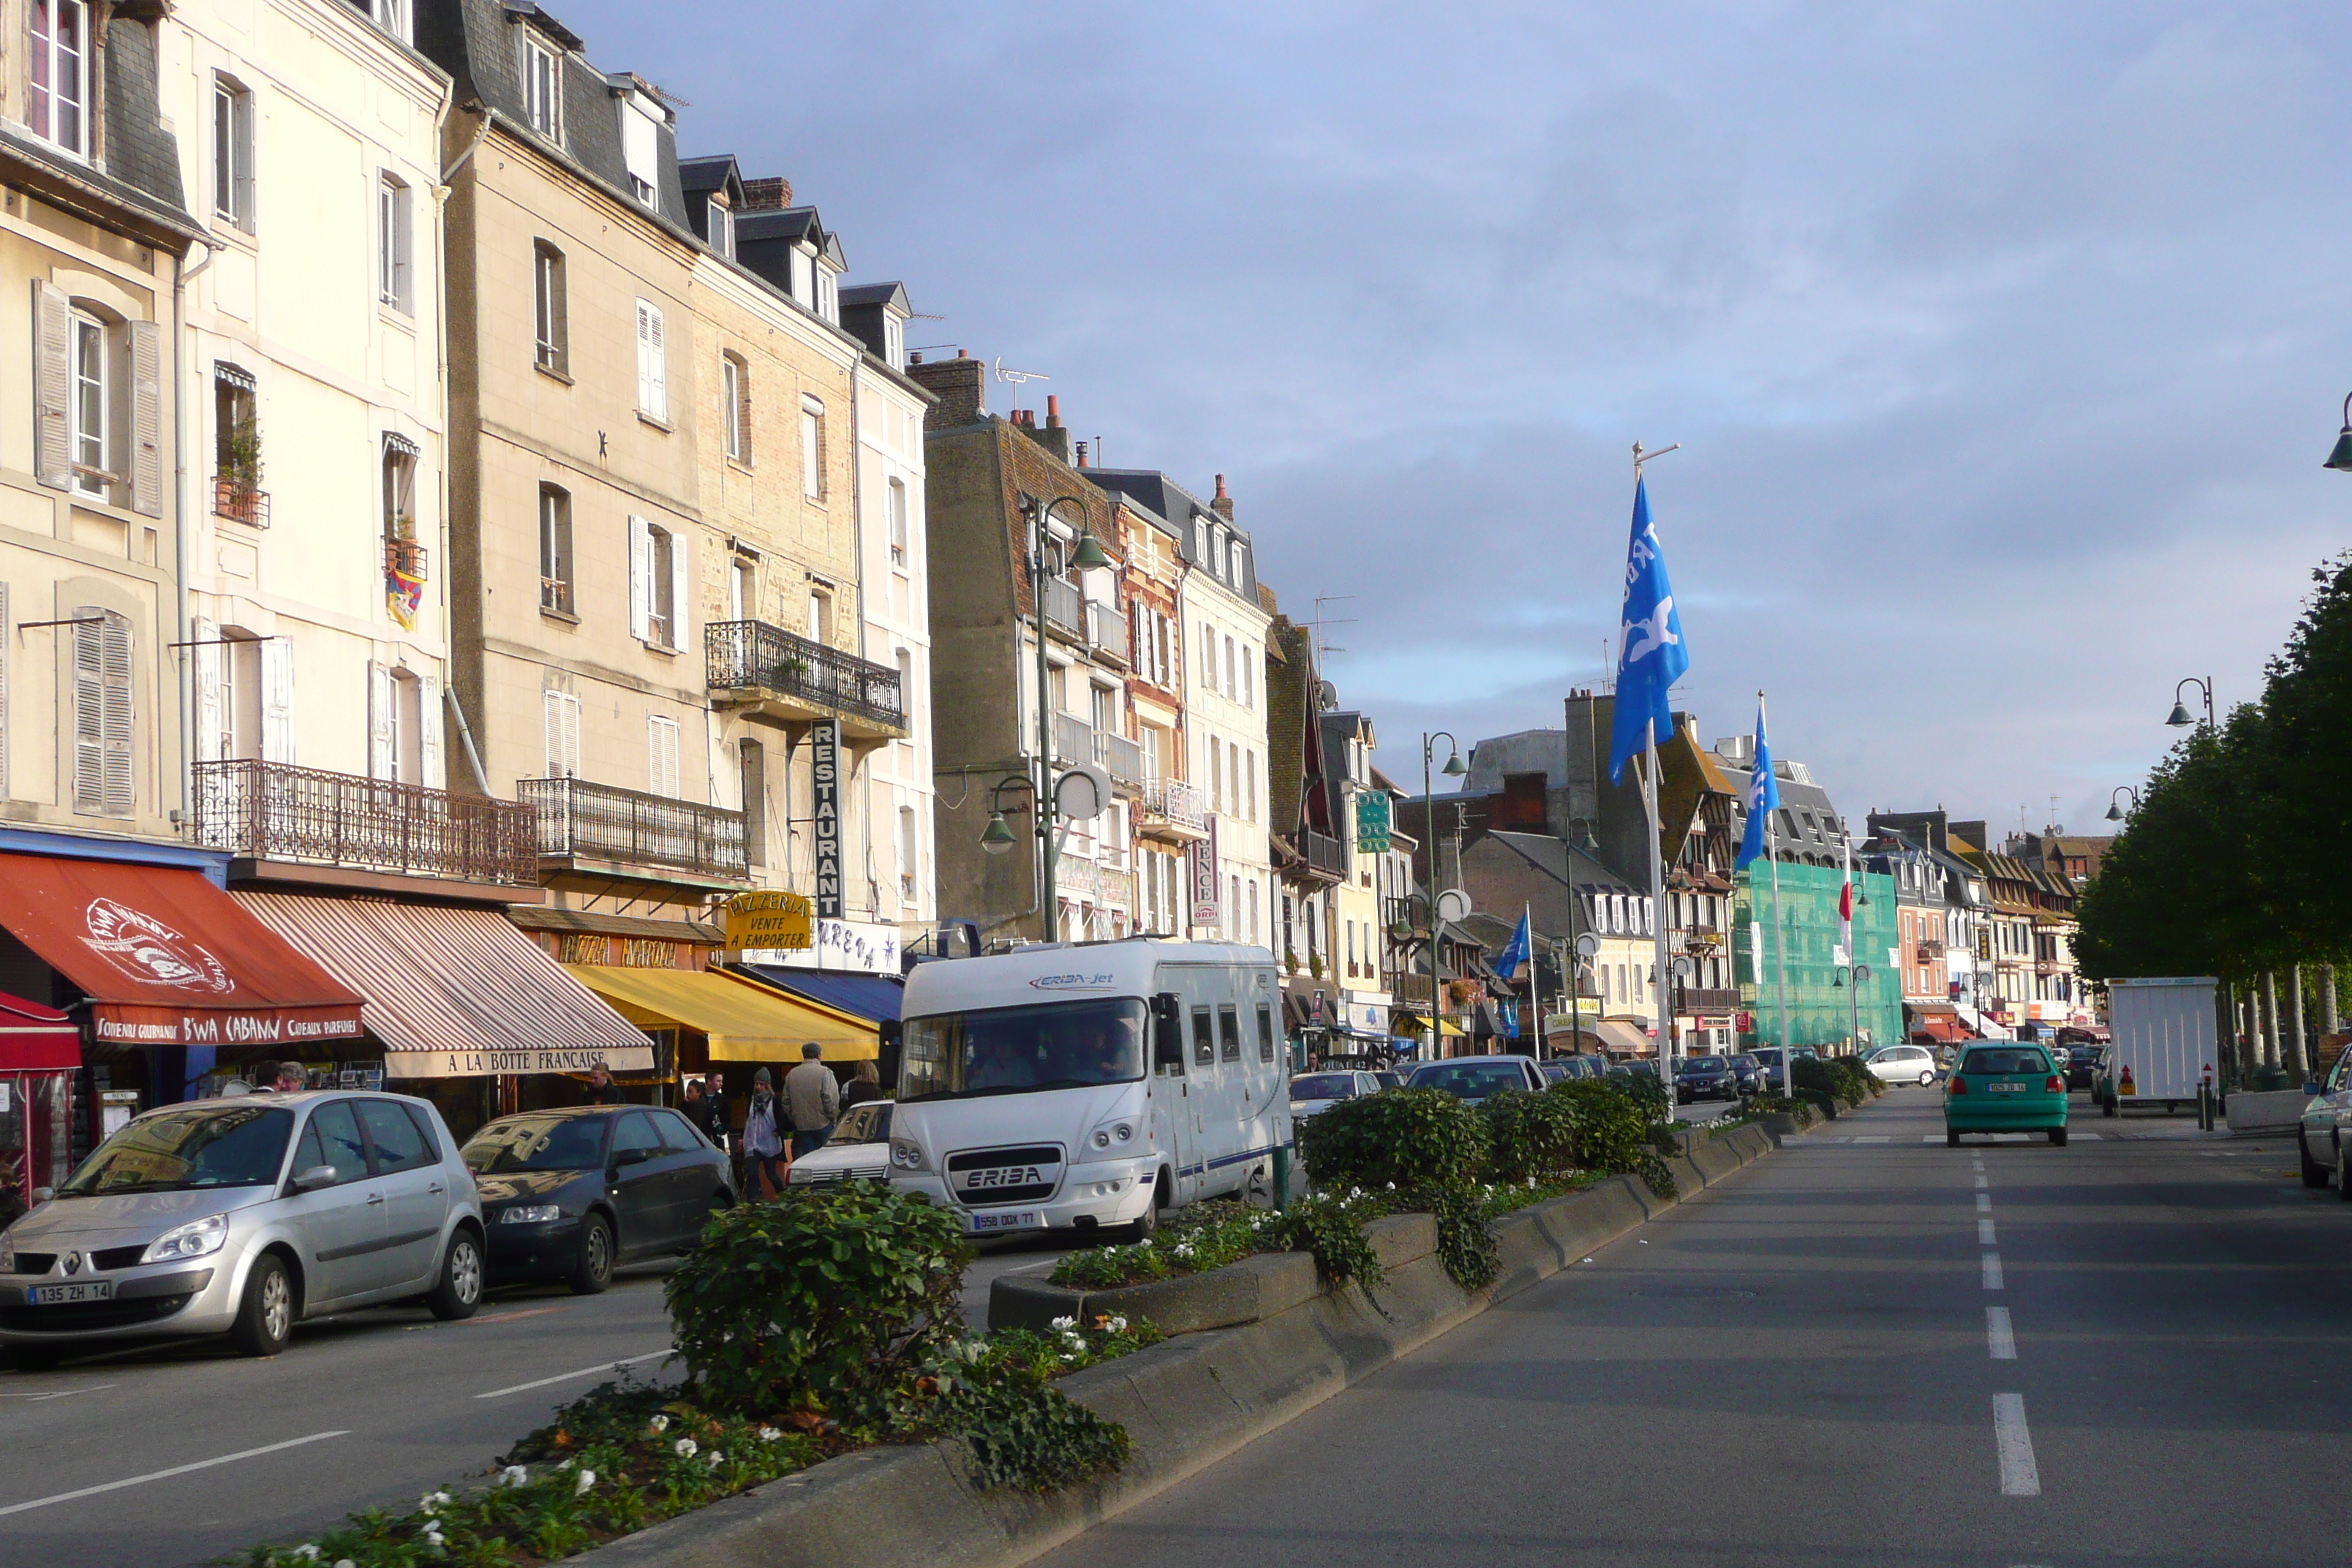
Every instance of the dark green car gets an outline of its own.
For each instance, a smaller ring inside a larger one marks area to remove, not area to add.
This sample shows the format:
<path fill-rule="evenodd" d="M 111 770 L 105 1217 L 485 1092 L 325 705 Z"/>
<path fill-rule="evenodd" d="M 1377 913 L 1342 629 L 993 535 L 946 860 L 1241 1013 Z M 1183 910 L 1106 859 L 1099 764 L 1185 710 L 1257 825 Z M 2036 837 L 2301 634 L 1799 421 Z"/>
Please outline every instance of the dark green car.
<path fill-rule="evenodd" d="M 2044 1131 L 2053 1144 L 2063 1146 L 2067 1142 L 2068 1098 L 2063 1077 L 2042 1046 L 2024 1043 L 1979 1043 L 1967 1047 L 1948 1079 L 1944 1103 L 1948 1145 L 1957 1146 L 1962 1134 Z"/>

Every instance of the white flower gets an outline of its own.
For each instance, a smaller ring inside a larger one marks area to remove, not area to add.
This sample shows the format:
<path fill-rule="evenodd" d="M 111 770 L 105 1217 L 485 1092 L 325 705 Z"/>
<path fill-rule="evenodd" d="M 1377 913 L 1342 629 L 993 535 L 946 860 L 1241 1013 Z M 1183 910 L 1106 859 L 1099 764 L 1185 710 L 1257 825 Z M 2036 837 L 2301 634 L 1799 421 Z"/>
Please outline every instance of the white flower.
<path fill-rule="evenodd" d="M 575 1496 L 583 1496 L 593 1489 L 597 1479 L 596 1473 L 590 1469 L 582 1469 L 575 1479 Z"/>
<path fill-rule="evenodd" d="M 1110 1332 L 1122 1334 L 1127 1331 L 1129 1324 L 1128 1320 L 1123 1317 L 1113 1317 L 1108 1320 L 1108 1328 Z"/>
<path fill-rule="evenodd" d="M 293 1556 L 299 1561 L 317 1561 L 320 1555 L 320 1548 L 314 1543 L 305 1543 L 294 1550 Z"/>
<path fill-rule="evenodd" d="M 698 1446 L 692 1438 L 680 1438 L 674 1443 L 673 1447 L 676 1454 L 682 1458 L 693 1458 L 698 1451 Z"/>
<path fill-rule="evenodd" d="M 354 1560 L 348 1558 L 341 1558 L 335 1563 L 332 1568 L 359 1568 Z"/>
<path fill-rule="evenodd" d="M 1066 1363 L 1070 1363 L 1075 1362 L 1075 1357 L 1068 1354 L 1065 1354 L 1059 1359 Z"/>
<path fill-rule="evenodd" d="M 1537 1179 L 1531 1174 L 1527 1181 L 1527 1185 L 1529 1190 L 1534 1190 L 1537 1186 Z"/>
<path fill-rule="evenodd" d="M 437 1548 L 445 1545 L 445 1537 L 436 1526 L 425 1531 L 422 1538 L 430 1545 Z"/>
<path fill-rule="evenodd" d="M 652 1432 L 658 1434 L 666 1430 L 669 1423 L 669 1419 L 667 1415 L 657 1415 L 649 1419 L 649 1427 Z"/>
<path fill-rule="evenodd" d="M 571 1458 L 567 1458 L 555 1466 L 556 1471 L 560 1473 L 568 1472 L 573 1468 L 576 1460 Z"/>
<path fill-rule="evenodd" d="M 1069 1315 L 1052 1319 L 1050 1327 L 1058 1331 L 1067 1331 L 1075 1328 L 1076 1320 Z"/>
<path fill-rule="evenodd" d="M 1396 1184 L 1392 1180 L 1386 1184 L 1387 1190 L 1391 1191 L 1396 1190 Z"/>
<path fill-rule="evenodd" d="M 520 1486 L 527 1483 L 529 1477 L 527 1467 L 520 1465 L 509 1465 L 501 1471 L 499 1484 L 505 1486 Z"/>
<path fill-rule="evenodd" d="M 781 1438 L 783 1434 L 779 1428 L 762 1426 L 758 1431 L 758 1436 L 761 1441 L 772 1443 Z"/>
<path fill-rule="evenodd" d="M 715 1450 L 705 1456 L 705 1462 L 709 1468 L 714 1470 L 725 1463 L 725 1455 L 720 1451 Z"/>
<path fill-rule="evenodd" d="M 420 1500 L 420 1510 L 429 1515 L 433 1513 L 441 1506 L 447 1505 L 452 1500 L 451 1495 L 445 1490 L 437 1490 L 423 1497 Z"/>

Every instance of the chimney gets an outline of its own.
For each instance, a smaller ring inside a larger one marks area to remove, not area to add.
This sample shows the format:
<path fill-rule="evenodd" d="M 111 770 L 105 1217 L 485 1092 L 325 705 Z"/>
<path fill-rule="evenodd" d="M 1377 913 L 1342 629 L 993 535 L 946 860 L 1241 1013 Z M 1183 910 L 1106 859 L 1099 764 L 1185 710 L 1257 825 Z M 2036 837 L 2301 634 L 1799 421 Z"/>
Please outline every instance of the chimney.
<path fill-rule="evenodd" d="M 1047 399 L 1047 428 L 1061 428 L 1062 423 L 1058 410 L 1058 395 L 1049 394 Z"/>
<path fill-rule="evenodd" d="M 1220 473 L 1215 476 L 1215 493 L 1212 502 L 1212 509 L 1230 521 L 1234 517 L 1234 504 L 1227 491 L 1225 476 Z"/>
<path fill-rule="evenodd" d="M 985 365 L 960 350 L 953 360 L 908 364 L 907 375 L 941 400 L 925 413 L 926 430 L 948 429 L 975 424 L 985 416 Z"/>
<path fill-rule="evenodd" d="M 744 211 L 772 211 L 791 207 L 793 192 L 790 182 L 781 175 L 744 180 Z"/>
<path fill-rule="evenodd" d="M 1087 468 L 1087 443 L 1081 441 L 1076 444 L 1076 468 L 1082 469 Z"/>
<path fill-rule="evenodd" d="M 1061 423 L 1058 412 L 1058 399 L 1049 395 L 1047 422 L 1043 427 L 1037 424 L 1034 410 L 1024 410 L 1021 426 L 1024 432 L 1059 460 L 1066 464 L 1072 458 L 1071 431 Z"/>

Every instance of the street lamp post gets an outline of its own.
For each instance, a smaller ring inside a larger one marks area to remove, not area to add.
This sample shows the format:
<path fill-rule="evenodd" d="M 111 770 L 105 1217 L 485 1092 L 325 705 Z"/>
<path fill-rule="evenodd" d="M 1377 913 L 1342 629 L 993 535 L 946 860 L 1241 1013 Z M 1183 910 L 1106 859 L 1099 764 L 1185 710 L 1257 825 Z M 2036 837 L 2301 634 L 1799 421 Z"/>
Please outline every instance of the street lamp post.
<path fill-rule="evenodd" d="M 2117 797 L 2127 795 L 2131 797 L 2136 810 L 2140 803 L 2140 792 L 2133 786 L 2124 785 L 2116 787 L 2111 793 L 2110 805 L 2105 815 L 2106 820 L 2117 822 L 2125 820 L 2126 814 L 2119 805 Z"/>
<path fill-rule="evenodd" d="M 1059 923 L 1053 831 L 1056 810 L 1053 777 L 1052 716 L 1048 697 L 1050 668 L 1047 647 L 1045 589 L 1050 517 L 1054 510 L 1066 502 L 1081 507 L 1081 531 L 1070 564 L 1084 570 L 1109 565 L 1109 561 L 1084 518 L 1085 500 L 1076 495 L 1062 495 L 1044 502 L 1023 491 L 1017 500 L 1031 531 L 1029 569 L 1032 590 L 1036 675 L 1037 750 L 1034 787 L 1041 938 L 1047 942 L 1058 939 Z M 1001 813 L 992 817 L 991 830 L 1002 826 Z"/>
<path fill-rule="evenodd" d="M 1859 994 L 1862 983 L 1871 977 L 1872 972 L 1867 964 L 1838 965 L 1833 973 L 1833 988 L 1848 988 L 1850 994 L 1850 1039 L 1853 1049 L 1858 1055 L 1860 1047 L 1859 1025 Z"/>
<path fill-rule="evenodd" d="M 2347 395 L 2341 430 L 2329 458 L 2323 465 L 2325 468 L 2338 471 L 2352 471 L 2352 395 Z"/>
<path fill-rule="evenodd" d="M 2169 727 L 2183 728 L 2190 726 L 2195 721 L 2181 700 L 2181 692 L 2189 686 L 2195 685 L 2200 689 L 2206 728 L 2215 728 L 2215 714 L 2212 679 L 2190 677 L 2179 681 L 2176 687 L 2176 702 L 2166 722 Z"/>
<path fill-rule="evenodd" d="M 1436 1060 L 1442 1048 L 1442 1037 L 1439 1008 L 1439 922 L 1440 864 L 1432 769 L 1434 740 L 1442 737 L 1449 742 L 1449 759 L 1440 771 L 1447 776 L 1459 778 L 1468 771 L 1460 759 L 1458 741 L 1449 731 L 1423 735 L 1424 786 L 1423 836 L 1429 858 L 1429 940 L 1426 951 L 1431 984 L 1429 1019 L 1431 1058 Z"/>
<path fill-rule="evenodd" d="M 1578 852 L 1596 860 L 1600 847 L 1591 831 L 1591 819 L 1572 816 L 1566 826 L 1572 833 L 1581 822 L 1584 830 L 1567 842 L 1570 852 L 1568 858 L 1569 924 L 1568 942 L 1571 950 L 1578 946 L 1577 924 L 1579 899 L 1573 881 L 1573 858 Z M 1577 969 L 1563 969 L 1571 1005 L 1571 1027 L 1575 1051 L 1580 1053 L 1580 984 L 1576 972 L 1581 968 L 1581 955 L 1579 952 Z"/>

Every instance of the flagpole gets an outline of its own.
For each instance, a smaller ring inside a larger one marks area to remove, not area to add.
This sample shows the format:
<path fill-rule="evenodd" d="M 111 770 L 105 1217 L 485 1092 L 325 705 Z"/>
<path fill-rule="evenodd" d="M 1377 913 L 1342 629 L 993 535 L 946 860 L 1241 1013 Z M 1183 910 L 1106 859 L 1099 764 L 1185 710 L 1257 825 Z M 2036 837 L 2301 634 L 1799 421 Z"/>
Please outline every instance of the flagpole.
<path fill-rule="evenodd" d="M 1527 958 L 1530 1005 L 1534 1012 L 1536 1058 L 1540 1061 L 1547 1057 L 1543 1011 L 1541 1006 L 1539 965 L 1534 953 L 1531 918 L 1531 903 L 1523 904 L 1523 922 L 1530 934 Z"/>
<path fill-rule="evenodd" d="M 1658 763 L 1654 723 L 1645 721 L 1648 741 L 1644 750 L 1643 798 L 1648 825 L 1648 859 L 1653 897 L 1651 912 L 1655 965 L 1651 984 L 1651 1000 L 1657 1021 L 1657 1054 L 1662 1085 L 1667 1092 L 1671 1108 L 1674 1090 L 1673 1064 L 1674 1020 L 1663 999 L 1671 973 L 1664 917 L 1663 851 L 1657 786 Z"/>
<path fill-rule="evenodd" d="M 1860 1049 L 1858 1014 L 1859 965 L 1853 944 L 1853 931 L 1852 916 L 1853 878 L 1852 839 L 1849 833 L 1843 843 L 1843 887 L 1841 902 L 1843 943 L 1852 987 L 1853 1018 L 1849 1047 L 1850 1054 L 1859 1055 Z"/>
<path fill-rule="evenodd" d="M 1793 1095 L 1793 1056 L 1789 1036 L 1786 989 L 1785 942 L 1777 853 L 1777 834 L 1773 813 L 1767 811 L 1765 823 L 1767 853 L 1770 863 L 1770 881 L 1773 900 L 1776 976 L 1776 1007 L 1782 1063 L 1784 1097 Z M 1759 690 L 1759 728 L 1769 737 L 1769 727 L 1764 693 Z"/>

